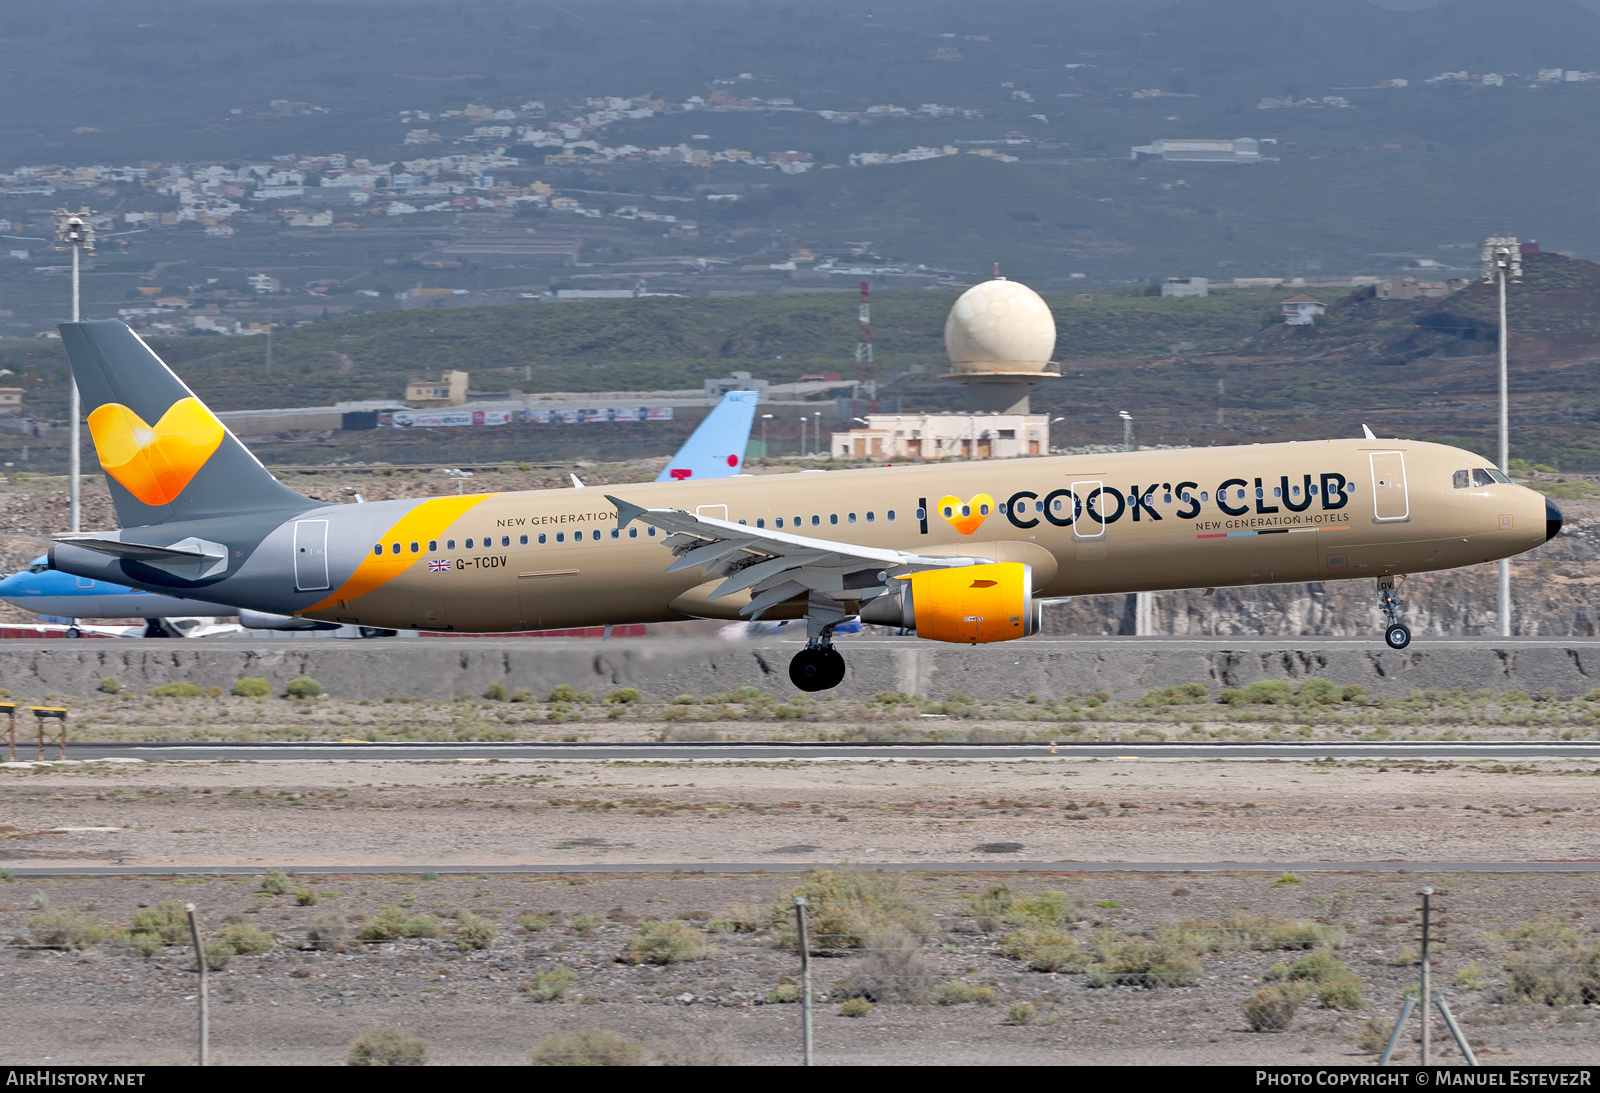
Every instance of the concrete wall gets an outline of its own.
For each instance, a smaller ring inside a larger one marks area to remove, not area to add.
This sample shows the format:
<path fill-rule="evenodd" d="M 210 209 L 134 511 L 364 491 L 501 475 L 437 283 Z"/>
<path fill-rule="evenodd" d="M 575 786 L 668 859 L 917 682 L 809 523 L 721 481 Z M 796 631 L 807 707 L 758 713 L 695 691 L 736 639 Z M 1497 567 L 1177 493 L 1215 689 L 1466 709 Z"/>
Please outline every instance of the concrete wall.
<path fill-rule="evenodd" d="M 702 696 L 748 685 L 788 694 L 787 663 L 799 645 L 789 642 L 417 638 L 361 641 L 133 640 L 0 641 L 0 681 L 21 701 L 91 694 L 108 675 L 138 692 L 172 680 L 228 688 L 241 676 L 266 676 L 278 688 L 294 676 L 311 675 L 340 698 L 414 697 L 432 699 L 482 695 L 491 682 L 544 694 L 560 683 L 597 693 L 630 684 L 656 700 L 684 693 Z M 839 642 L 851 670 L 838 694 L 862 698 L 884 690 L 940 696 L 957 689 L 981 700 L 1038 695 L 1045 698 L 1105 691 L 1120 699 L 1134 699 L 1159 686 L 1198 681 L 1215 692 L 1261 679 L 1329 678 L 1341 684 L 1363 684 L 1373 694 L 1400 698 L 1419 688 L 1556 690 L 1566 699 L 1600 686 L 1600 641 L 1419 641 L 1403 652 L 1389 651 L 1378 640 L 1310 641 L 1295 645 L 1269 641 L 1092 638 L 1033 640 L 964 648 L 921 641 L 862 639 Z"/>

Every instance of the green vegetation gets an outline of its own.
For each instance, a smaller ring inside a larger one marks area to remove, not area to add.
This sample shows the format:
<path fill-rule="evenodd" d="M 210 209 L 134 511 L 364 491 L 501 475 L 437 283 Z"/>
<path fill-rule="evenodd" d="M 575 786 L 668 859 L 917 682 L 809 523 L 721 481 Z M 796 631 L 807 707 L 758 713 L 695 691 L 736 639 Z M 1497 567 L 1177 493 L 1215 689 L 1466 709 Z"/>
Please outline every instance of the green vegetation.
<path fill-rule="evenodd" d="M 385 941 L 411 937 L 437 937 L 441 931 L 441 924 L 435 916 L 425 914 L 413 916 L 400 907 L 390 905 L 381 908 L 377 916 L 362 925 L 358 936 L 364 941 Z"/>
<path fill-rule="evenodd" d="M 231 689 L 231 694 L 237 697 L 260 698 L 270 697 L 272 690 L 271 682 L 265 678 L 255 677 L 243 677 L 236 682 Z"/>
<path fill-rule="evenodd" d="M 269 895 L 280 895 L 290 890 L 293 884 L 291 878 L 281 870 L 273 869 L 267 871 L 263 876 L 258 890 Z"/>
<path fill-rule="evenodd" d="M 1359 1008 L 1365 1003 L 1364 987 L 1359 978 L 1329 950 L 1319 949 L 1313 951 L 1281 971 L 1277 977 L 1305 984 L 1315 991 L 1319 1002 L 1325 1007 L 1345 1010 Z"/>
<path fill-rule="evenodd" d="M 118 678 L 109 676 L 103 678 L 100 682 L 98 690 L 103 693 L 111 695 L 116 695 L 121 693 L 124 689 L 124 685 Z"/>
<path fill-rule="evenodd" d="M 845 1001 L 838 1012 L 842 1016 L 854 1018 L 863 1017 L 872 1012 L 876 1007 L 872 1002 L 863 997 L 852 997 Z"/>
<path fill-rule="evenodd" d="M 297 677 L 286 684 L 285 690 L 288 696 L 295 699 L 311 699 L 323 694 L 323 686 L 316 680 L 309 677 Z"/>
<path fill-rule="evenodd" d="M 541 931 L 549 927 L 551 921 L 543 916 L 532 913 L 525 913 L 518 916 L 518 925 L 527 932 L 534 933 Z"/>
<path fill-rule="evenodd" d="M 1252 1030 L 1256 1032 L 1284 1032 L 1291 1026 L 1299 1006 L 1309 994 L 1307 988 L 1298 982 L 1271 984 L 1262 988 L 1250 999 L 1243 1004 L 1243 1012 Z"/>
<path fill-rule="evenodd" d="M 973 1002 L 973 985 L 965 980 L 958 979 L 938 983 L 934 989 L 934 1001 L 940 1005 L 955 1005 Z"/>
<path fill-rule="evenodd" d="M 525 991 L 530 1001 L 538 1002 L 564 1001 L 566 991 L 578 978 L 576 973 L 569 968 L 558 966 L 536 974 Z"/>
<path fill-rule="evenodd" d="M 64 949 L 76 949 L 99 942 L 106 935 L 95 914 L 62 909 L 43 912 L 30 918 L 28 924 L 34 943 L 38 945 Z"/>
<path fill-rule="evenodd" d="M 353 932 L 351 925 L 342 917 L 335 915 L 321 915 L 311 920 L 307 930 L 307 940 L 310 948 L 321 951 L 342 951 L 346 943 L 351 939 Z"/>
<path fill-rule="evenodd" d="M 610 1031 L 581 1029 L 572 1032 L 547 1036 L 532 1052 L 531 1063 L 536 1066 L 640 1066 L 648 1064 L 649 1054 L 644 1048 Z"/>
<path fill-rule="evenodd" d="M 353 1042 L 348 1053 L 347 1062 L 349 1066 L 424 1066 L 428 1059 L 428 1043 L 421 1036 L 396 1028 L 379 1028 L 367 1032 Z"/>
<path fill-rule="evenodd" d="M 148 944 L 153 941 L 163 945 L 179 945 L 190 941 L 190 932 L 186 913 L 183 904 L 176 901 L 165 901 L 152 908 L 139 908 L 135 912 L 127 932 L 135 938 L 143 937 L 151 940 L 141 944 Z"/>
<path fill-rule="evenodd" d="M 487 949 L 498 935 L 498 926 L 486 917 L 468 911 L 463 913 L 458 917 L 453 935 L 456 947 L 464 951 Z"/>
<path fill-rule="evenodd" d="M 767 913 L 782 946 L 794 951 L 798 944 L 794 919 L 794 898 L 805 897 L 808 905 L 810 944 L 816 950 L 862 948 L 869 938 L 897 925 L 918 938 L 926 938 L 933 927 L 923 906 L 902 889 L 899 879 L 891 874 L 854 869 L 814 870 L 801 885 L 785 893 Z"/>
<path fill-rule="evenodd" d="M 510 700 L 510 693 L 504 684 L 497 682 L 489 684 L 484 696 L 488 701 L 505 702 Z"/>
<path fill-rule="evenodd" d="M 268 951 L 276 946 L 276 942 L 272 936 L 253 924 L 243 923 L 229 926 L 222 932 L 219 941 L 236 955 L 251 955 Z"/>
<path fill-rule="evenodd" d="M 1543 918 L 1521 924 L 1503 936 L 1513 949 L 1505 964 L 1509 979 L 1507 991 L 1513 997 L 1553 1006 L 1600 1003 L 1600 939 L 1584 939 L 1577 929 L 1558 919 Z"/>
<path fill-rule="evenodd" d="M 631 937 L 626 946 L 627 957 L 635 964 L 645 963 L 663 965 L 703 959 L 711 952 L 704 933 L 687 922 L 674 920 L 643 923 L 638 932 Z"/>
<path fill-rule="evenodd" d="M 174 682 L 153 687 L 147 693 L 153 697 L 170 698 L 182 698 L 187 699 L 200 697 L 202 691 L 196 684 L 189 682 Z"/>
<path fill-rule="evenodd" d="M 801 1002 L 803 993 L 800 985 L 789 981 L 784 981 L 764 995 L 764 1001 L 769 1004 L 783 1004 Z"/>

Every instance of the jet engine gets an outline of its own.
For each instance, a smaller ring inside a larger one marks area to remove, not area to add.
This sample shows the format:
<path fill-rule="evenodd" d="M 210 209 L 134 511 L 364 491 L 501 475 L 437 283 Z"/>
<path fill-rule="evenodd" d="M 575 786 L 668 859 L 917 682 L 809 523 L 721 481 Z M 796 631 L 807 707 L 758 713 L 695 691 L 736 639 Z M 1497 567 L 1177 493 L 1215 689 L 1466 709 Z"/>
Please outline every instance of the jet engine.
<path fill-rule="evenodd" d="M 899 579 L 900 591 L 865 603 L 860 614 L 862 621 L 914 629 L 921 638 L 954 643 L 973 644 L 1010 640 L 1031 635 L 1039 630 L 1041 602 L 1033 598 L 1031 566 L 1020 563 L 998 563 L 925 570 Z"/>
<path fill-rule="evenodd" d="M 255 629 L 297 631 L 332 630 L 339 629 L 339 624 L 298 617 L 241 609 L 239 613 L 239 624 L 246 629 Z"/>

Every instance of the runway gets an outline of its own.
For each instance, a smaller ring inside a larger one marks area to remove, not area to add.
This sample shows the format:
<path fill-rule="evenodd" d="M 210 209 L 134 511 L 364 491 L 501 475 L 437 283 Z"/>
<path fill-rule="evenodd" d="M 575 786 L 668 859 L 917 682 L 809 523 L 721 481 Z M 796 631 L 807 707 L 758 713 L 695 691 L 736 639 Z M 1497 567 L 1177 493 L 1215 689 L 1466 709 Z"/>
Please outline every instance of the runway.
<path fill-rule="evenodd" d="M 857 867 L 872 870 L 925 873 L 1072 874 L 1188 874 L 1248 872 L 1280 875 L 1310 873 L 1429 874 L 1600 874 L 1600 861 L 1503 861 L 1249 862 L 1227 861 L 1195 862 L 1019 862 L 973 861 L 858 863 L 816 861 L 804 863 L 612 863 L 601 865 L 442 865 L 408 864 L 347 866 L 327 865 L 288 868 L 290 875 L 491 875 L 760 874 L 802 873 L 817 868 Z M 13 867 L 13 878 L 259 876 L 265 869 L 255 866 L 157 866 Z"/>
<path fill-rule="evenodd" d="M 1406 761 L 1600 760 L 1600 742 L 1571 741 L 1327 742 L 1193 743 L 925 744 L 876 743 L 574 743 L 520 742 L 440 743 L 360 743 L 348 742 L 69 744 L 68 759 L 82 761 L 133 759 L 148 761 L 495 761 L 669 763 L 729 763 L 936 761 L 989 762 L 1060 760 L 1216 760 L 1305 761 L 1324 759 Z M 18 762 L 32 762 L 36 749 L 18 747 Z M 57 760 L 56 748 L 46 747 L 45 762 Z"/>

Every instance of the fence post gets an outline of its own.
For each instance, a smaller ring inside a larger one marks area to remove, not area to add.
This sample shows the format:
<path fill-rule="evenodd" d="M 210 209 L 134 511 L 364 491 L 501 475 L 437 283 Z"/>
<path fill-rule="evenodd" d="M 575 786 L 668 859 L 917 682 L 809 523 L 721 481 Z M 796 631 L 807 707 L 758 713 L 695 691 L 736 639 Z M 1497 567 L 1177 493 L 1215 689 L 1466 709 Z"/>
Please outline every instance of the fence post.
<path fill-rule="evenodd" d="M 1422 903 L 1421 911 L 1420 1000 L 1421 1046 L 1420 1055 L 1420 1065 L 1426 1067 L 1430 1065 L 1431 1058 L 1430 1047 L 1431 986 L 1430 963 L 1431 887 L 1421 888 Z"/>
<path fill-rule="evenodd" d="M 205 1067 L 209 1065 L 208 1054 L 208 975 L 206 959 L 198 926 L 196 909 L 194 903 L 186 903 L 185 908 L 196 955 L 199 974 L 199 995 L 198 1066 Z"/>
<path fill-rule="evenodd" d="M 1468 1066 L 1477 1067 L 1479 1064 L 1464 1034 L 1460 1028 L 1448 1006 L 1442 991 L 1436 993 L 1433 1000 L 1439 1010 L 1446 1025 L 1466 1060 Z"/>
<path fill-rule="evenodd" d="M 807 904 L 804 897 L 795 897 L 797 921 L 798 943 L 801 961 L 802 1003 L 803 1066 L 813 1066 L 813 1000 L 810 964 Z"/>
<path fill-rule="evenodd" d="M 1403 1031 L 1406 1022 L 1416 1001 L 1414 997 L 1408 995 L 1404 1000 L 1401 1011 L 1393 1028 L 1386 1047 L 1379 1061 L 1378 1066 L 1385 1066 L 1389 1064 Z"/>

